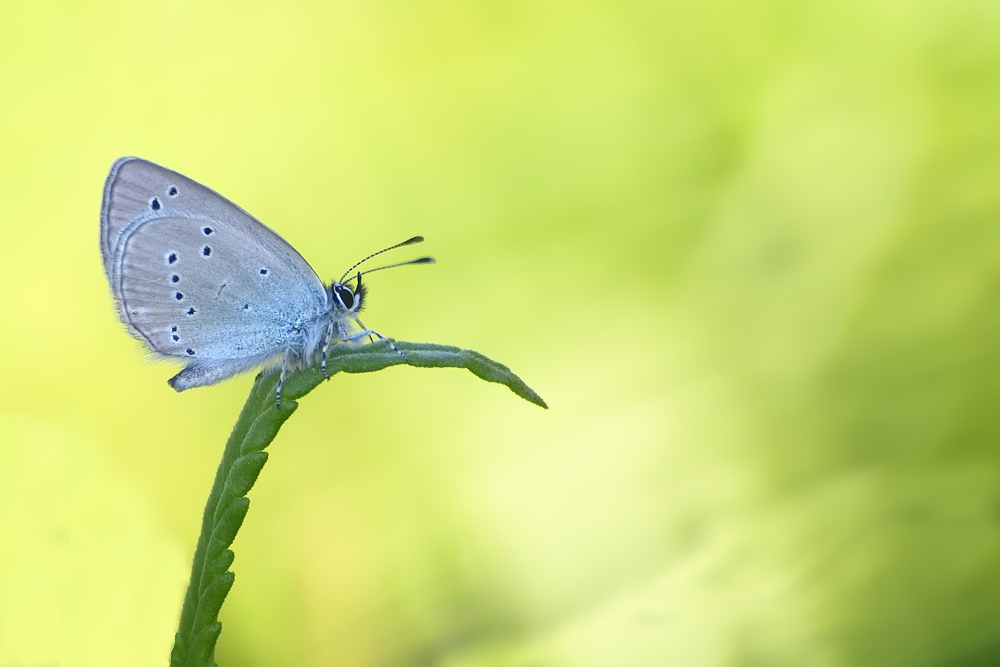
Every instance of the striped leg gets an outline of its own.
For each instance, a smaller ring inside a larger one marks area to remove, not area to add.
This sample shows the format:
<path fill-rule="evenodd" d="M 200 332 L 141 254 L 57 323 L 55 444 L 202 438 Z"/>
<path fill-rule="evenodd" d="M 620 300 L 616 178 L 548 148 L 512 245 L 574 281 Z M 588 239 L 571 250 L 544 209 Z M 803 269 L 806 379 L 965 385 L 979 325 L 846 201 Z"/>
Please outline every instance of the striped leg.
<path fill-rule="evenodd" d="M 351 341 L 367 336 L 374 336 L 386 343 L 389 348 L 395 352 L 401 357 L 405 356 L 402 351 L 399 350 L 390 339 L 382 336 L 379 332 L 366 328 L 361 321 L 357 319 L 358 324 L 362 327 L 362 331 L 352 334 L 345 339 Z"/>
<path fill-rule="evenodd" d="M 279 379 L 276 388 L 276 409 L 281 410 L 281 395 L 284 382 L 285 381 L 290 349 L 287 349 L 284 355 L 281 366 Z"/>
<path fill-rule="evenodd" d="M 323 375 L 326 380 L 331 379 L 327 371 L 327 356 L 329 347 L 331 343 L 334 331 L 334 324 L 331 322 L 328 326 L 323 346 L 322 347 L 322 353 L 321 370 Z"/>

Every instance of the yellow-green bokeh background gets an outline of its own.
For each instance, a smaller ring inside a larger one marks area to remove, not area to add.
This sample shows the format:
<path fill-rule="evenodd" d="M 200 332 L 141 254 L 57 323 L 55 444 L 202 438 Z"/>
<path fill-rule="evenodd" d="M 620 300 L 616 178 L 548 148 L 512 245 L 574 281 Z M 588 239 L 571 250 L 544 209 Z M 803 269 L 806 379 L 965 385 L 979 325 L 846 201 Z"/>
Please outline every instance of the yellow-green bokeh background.
<path fill-rule="evenodd" d="M 97 236 L 102 180 L 115 158 L 132 153 L 176 169 L 228 196 L 284 236 L 329 280 L 365 253 L 420 232 L 439 265 L 373 275 L 366 323 L 396 338 L 469 346 L 511 366 L 550 402 L 547 413 L 461 371 L 396 370 L 336 378 L 309 396 L 275 441 L 235 547 L 237 582 L 225 606 L 219 666 L 599 667 L 681 665 L 991 665 L 1000 663 L 1000 15 L 997 2 L 282 2 L 8 2 L 0 9 L 0 667 L 165 665 L 203 506 L 223 444 L 252 378 L 175 395 L 164 382 L 175 369 L 149 362 L 116 322 L 99 259 Z"/>

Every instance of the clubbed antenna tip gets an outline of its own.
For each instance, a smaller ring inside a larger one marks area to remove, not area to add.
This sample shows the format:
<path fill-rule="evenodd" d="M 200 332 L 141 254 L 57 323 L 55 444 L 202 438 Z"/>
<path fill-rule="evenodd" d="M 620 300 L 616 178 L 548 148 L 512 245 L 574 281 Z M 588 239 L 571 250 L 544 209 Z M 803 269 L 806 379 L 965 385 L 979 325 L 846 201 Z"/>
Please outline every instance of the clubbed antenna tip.
<path fill-rule="evenodd" d="M 414 236 L 414 237 L 371 254 L 361 260 L 349 268 L 341 277 L 337 282 L 342 283 L 345 277 L 349 274 L 356 268 L 365 262 L 383 253 L 393 249 L 422 242 L 425 238 L 422 236 Z"/>

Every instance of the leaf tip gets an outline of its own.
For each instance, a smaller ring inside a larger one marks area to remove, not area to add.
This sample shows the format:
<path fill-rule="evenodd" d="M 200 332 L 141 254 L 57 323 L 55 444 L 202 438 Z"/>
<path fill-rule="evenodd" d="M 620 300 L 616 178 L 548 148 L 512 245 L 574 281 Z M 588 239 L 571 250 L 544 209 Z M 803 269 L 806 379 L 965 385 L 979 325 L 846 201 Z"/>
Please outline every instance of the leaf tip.
<path fill-rule="evenodd" d="M 528 386 L 522 384 L 521 389 L 523 391 L 515 391 L 513 387 L 511 387 L 512 391 L 527 401 L 540 407 L 547 410 L 550 409 L 544 399 Z"/>

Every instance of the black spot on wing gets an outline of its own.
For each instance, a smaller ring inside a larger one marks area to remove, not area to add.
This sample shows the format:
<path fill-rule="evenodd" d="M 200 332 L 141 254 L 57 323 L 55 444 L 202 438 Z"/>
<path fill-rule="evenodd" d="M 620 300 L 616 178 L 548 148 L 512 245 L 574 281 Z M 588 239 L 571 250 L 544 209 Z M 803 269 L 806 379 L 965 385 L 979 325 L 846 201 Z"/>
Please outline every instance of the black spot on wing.
<path fill-rule="evenodd" d="M 161 205 L 158 199 L 154 197 L 151 201 L 150 204 L 150 208 L 154 211 L 159 211 L 161 207 Z"/>

